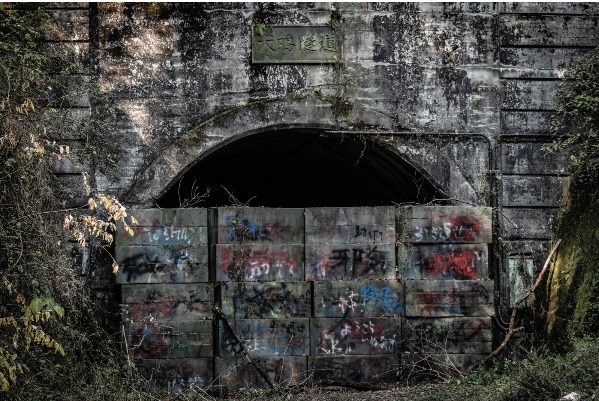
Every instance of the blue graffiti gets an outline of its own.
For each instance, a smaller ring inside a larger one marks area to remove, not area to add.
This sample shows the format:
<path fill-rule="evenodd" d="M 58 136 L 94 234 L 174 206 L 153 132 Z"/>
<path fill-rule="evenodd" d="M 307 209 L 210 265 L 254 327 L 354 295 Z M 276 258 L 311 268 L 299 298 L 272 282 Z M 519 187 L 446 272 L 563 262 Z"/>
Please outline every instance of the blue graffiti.
<path fill-rule="evenodd" d="M 269 229 L 253 220 L 244 219 L 240 218 L 236 215 L 228 215 L 226 218 L 226 229 L 224 239 L 226 243 L 247 240 L 271 240 L 271 233 Z"/>
<path fill-rule="evenodd" d="M 393 294 L 392 289 L 388 287 L 378 288 L 372 285 L 365 285 L 362 289 L 362 302 L 366 305 L 373 309 L 381 309 L 387 313 L 401 313 L 403 310 L 403 306 L 396 297 L 398 296 Z"/>

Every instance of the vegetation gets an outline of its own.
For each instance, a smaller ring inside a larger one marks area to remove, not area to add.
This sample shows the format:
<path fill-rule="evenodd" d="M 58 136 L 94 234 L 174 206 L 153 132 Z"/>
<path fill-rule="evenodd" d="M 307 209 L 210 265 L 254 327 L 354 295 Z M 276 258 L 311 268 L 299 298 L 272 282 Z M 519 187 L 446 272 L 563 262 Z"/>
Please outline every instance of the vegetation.
<path fill-rule="evenodd" d="M 537 306 L 540 313 L 538 324 L 539 331 L 554 350 L 561 351 L 569 349 L 573 340 L 587 334 L 596 333 L 599 328 L 599 273 L 596 268 L 599 252 L 596 242 L 599 237 L 599 191 L 597 185 L 599 181 L 599 48 L 588 53 L 572 64 L 566 73 L 561 87 L 556 93 L 556 110 L 551 123 L 551 131 L 555 139 L 547 149 L 571 152 L 570 179 L 558 221 L 556 237 L 561 238 L 562 243 L 552 266 L 545 290 Z"/>
<path fill-rule="evenodd" d="M 56 142 L 50 123 L 59 111 L 52 109 L 54 99 L 49 89 L 59 87 L 60 80 L 48 74 L 49 55 L 41 46 L 41 32 L 50 28 L 51 20 L 44 11 L 33 9 L 19 11 L 1 8 L 0 16 L 0 399 L 24 400 L 114 399 L 112 394 L 118 394 L 122 385 L 120 366 L 115 363 L 117 352 L 114 343 L 99 327 L 94 316 L 94 307 L 88 284 L 80 278 L 74 268 L 72 251 L 92 241 L 99 246 L 109 246 L 116 221 L 131 222 L 123 207 L 112 197 L 93 193 L 92 188 L 86 185 L 89 201 L 82 210 L 65 210 L 62 188 L 51 171 L 52 164 L 73 156 L 70 147 Z M 107 396 L 97 389 L 99 381 L 112 392 Z M 77 241 L 68 241 L 73 235 Z"/>
<path fill-rule="evenodd" d="M 555 93 L 556 109 L 551 121 L 551 133 L 555 139 L 547 148 L 551 150 L 557 150 L 568 149 L 572 154 L 571 158 L 574 168 L 595 163 L 599 158 L 599 47 L 577 60 L 569 67 L 564 76 L 561 87 Z"/>
<path fill-rule="evenodd" d="M 552 353 L 546 350 L 531 349 L 521 358 L 513 359 L 486 369 L 478 370 L 463 378 L 455 379 L 445 384 L 412 388 L 398 393 L 396 400 L 428 401 L 475 400 L 488 401 L 526 401 L 555 400 L 571 392 L 576 392 L 586 399 L 596 399 L 599 395 L 599 367 L 596 362 L 599 357 L 599 341 L 595 338 L 585 338 L 575 342 L 572 351 L 561 356 Z"/>

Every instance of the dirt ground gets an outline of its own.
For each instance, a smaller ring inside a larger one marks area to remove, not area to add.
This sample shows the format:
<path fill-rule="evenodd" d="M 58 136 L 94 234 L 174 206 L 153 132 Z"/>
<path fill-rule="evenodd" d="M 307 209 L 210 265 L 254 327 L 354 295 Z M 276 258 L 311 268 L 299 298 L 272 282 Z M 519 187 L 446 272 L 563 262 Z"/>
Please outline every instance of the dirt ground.
<path fill-rule="evenodd" d="M 339 386 L 317 387 L 305 387 L 301 389 L 296 389 L 275 393 L 264 390 L 258 390 L 238 391 L 228 394 L 225 400 L 241 400 L 256 401 L 260 400 L 277 401 L 358 401 L 366 400 L 387 401 L 406 401 L 426 397 L 427 392 L 434 399 L 433 395 L 441 384 L 428 384 L 411 387 L 399 387 L 389 386 L 386 388 L 378 390 L 369 390 L 363 391 Z"/>

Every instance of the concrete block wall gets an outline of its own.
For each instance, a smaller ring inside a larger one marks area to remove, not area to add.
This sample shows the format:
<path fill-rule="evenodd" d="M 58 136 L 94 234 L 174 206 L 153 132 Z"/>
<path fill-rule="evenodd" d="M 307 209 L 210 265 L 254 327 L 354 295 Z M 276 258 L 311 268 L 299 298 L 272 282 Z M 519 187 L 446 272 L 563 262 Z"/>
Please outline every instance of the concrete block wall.
<path fill-rule="evenodd" d="M 502 304 L 509 307 L 531 285 L 547 254 L 567 178 L 564 168 L 568 163 L 569 155 L 563 151 L 549 154 L 542 147 L 551 140 L 548 136 L 550 117 L 555 108 L 553 94 L 569 64 L 599 44 L 599 7 L 591 3 L 498 3 L 498 44 L 501 86 L 501 134 L 498 139 L 499 206 L 502 212 L 500 219 L 502 247 L 505 254 L 501 267 Z"/>
<path fill-rule="evenodd" d="M 73 150 L 81 148 L 83 144 L 79 132 L 81 124 L 90 117 L 92 112 L 89 85 L 93 73 L 92 69 L 94 54 L 92 42 L 93 31 L 91 27 L 93 16 L 88 2 L 70 2 L 68 3 L 45 3 L 44 5 L 51 19 L 50 29 L 43 35 L 43 45 L 50 58 L 48 68 L 51 75 L 56 81 L 49 93 L 49 106 L 56 110 L 53 114 L 48 132 L 58 143 L 69 146 Z M 94 180 L 91 160 L 80 160 L 76 157 L 65 157 L 60 161 L 55 161 L 53 170 L 61 182 L 70 191 L 69 200 L 70 205 L 80 205 L 86 195 L 80 174 L 86 170 Z"/>
<path fill-rule="evenodd" d="M 305 280 L 304 267 L 304 222 L 303 209 L 274 209 L 220 208 L 217 211 L 216 280 L 222 282 L 219 287 L 221 305 L 250 357 L 255 358 L 272 380 L 289 384 L 298 384 L 307 380 L 307 356 L 310 352 L 310 325 L 312 289 Z M 244 357 L 239 344 L 223 320 L 218 322 L 218 341 L 215 368 L 216 383 L 233 388 L 261 386 L 265 384 L 260 376 Z"/>
<path fill-rule="evenodd" d="M 133 237 L 119 230 L 117 237 L 116 259 L 120 267 L 115 279 L 118 284 L 123 284 L 121 290 L 123 329 L 126 335 L 126 352 L 138 363 L 140 371 L 170 390 L 175 391 L 194 386 L 203 387 L 213 382 L 213 307 L 215 296 L 213 283 L 209 281 L 207 209 L 185 209 L 150 209 L 137 213 L 139 224 L 136 228 L 137 235 Z"/>
<path fill-rule="evenodd" d="M 396 279 L 395 246 L 395 215 L 393 207 L 376 207 L 372 208 L 306 208 L 306 278 L 314 283 L 314 317 L 311 322 L 311 351 L 308 361 L 316 382 L 323 380 L 393 381 L 399 369 L 399 354 L 402 342 L 401 317 L 403 310 L 403 287 Z"/>
<path fill-rule="evenodd" d="M 140 224 L 136 237 L 118 234 L 116 255 L 121 267 L 116 280 L 122 285 L 123 319 L 127 335 L 127 348 L 144 372 L 175 392 L 185 386 L 202 387 L 213 384 L 235 388 L 265 386 L 264 380 L 245 358 L 238 336 L 246 353 L 278 384 L 330 381 L 374 382 L 421 379 L 432 360 L 436 370 L 467 369 L 491 351 L 493 304 L 493 281 L 489 279 L 487 248 L 491 237 L 491 211 L 487 207 L 397 207 L 280 209 L 235 207 L 211 209 L 138 209 Z M 211 307 L 217 302 L 229 322 L 216 318 Z"/>
<path fill-rule="evenodd" d="M 430 207 L 416 207 L 397 208 L 401 239 L 399 267 L 400 278 L 405 279 L 405 330 L 406 342 L 409 352 L 403 365 L 404 373 L 412 381 L 432 371 L 447 373 L 453 366 L 466 370 L 492 351 L 492 339 L 494 308 L 494 282 L 490 279 L 489 268 L 488 245 L 492 240 L 492 217 L 490 208 Z"/>

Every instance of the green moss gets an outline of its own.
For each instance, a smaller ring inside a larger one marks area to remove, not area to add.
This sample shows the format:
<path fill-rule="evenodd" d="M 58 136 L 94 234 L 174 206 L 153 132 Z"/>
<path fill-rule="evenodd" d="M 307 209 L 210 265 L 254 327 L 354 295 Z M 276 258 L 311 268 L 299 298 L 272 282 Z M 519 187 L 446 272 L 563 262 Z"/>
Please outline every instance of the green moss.
<path fill-rule="evenodd" d="M 346 97 L 337 95 L 338 96 L 331 96 L 325 97 L 325 100 L 329 102 L 331 105 L 332 110 L 334 115 L 339 118 L 339 117 L 347 119 L 349 116 L 353 107 L 352 105 Z"/>
<path fill-rule="evenodd" d="M 197 144 L 199 142 L 200 136 L 198 131 L 198 127 L 197 127 L 182 135 L 179 139 L 179 141 L 182 145 L 189 146 Z"/>
<path fill-rule="evenodd" d="M 598 175 L 598 171 L 591 171 L 577 177 L 570 183 L 559 218 L 556 237 L 563 239 L 554 262 L 553 262 L 541 303 L 541 326 L 552 348 L 558 350 L 568 349 L 573 339 L 596 331 L 599 326 L 599 270 L 596 265 L 599 260 L 599 248 L 596 244 L 597 240 L 597 228 L 599 224 L 599 199 L 592 184 Z"/>

